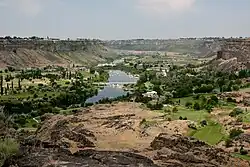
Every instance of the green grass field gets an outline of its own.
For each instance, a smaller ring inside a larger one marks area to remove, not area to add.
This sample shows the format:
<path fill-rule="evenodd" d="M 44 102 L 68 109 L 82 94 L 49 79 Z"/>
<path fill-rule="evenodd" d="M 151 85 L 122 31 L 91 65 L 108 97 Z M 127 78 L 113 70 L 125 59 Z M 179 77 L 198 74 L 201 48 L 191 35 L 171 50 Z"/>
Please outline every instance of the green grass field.
<path fill-rule="evenodd" d="M 184 118 L 185 117 L 187 117 L 187 119 L 192 121 L 199 122 L 203 120 L 207 120 L 209 116 L 209 113 L 208 112 L 203 110 L 199 111 L 196 111 L 192 109 L 188 109 L 184 107 L 181 106 L 176 108 L 178 108 L 178 111 L 175 113 L 171 113 L 171 118 L 174 120 L 178 120 L 180 116 Z"/>
<path fill-rule="evenodd" d="M 176 102 L 180 100 L 180 104 L 184 106 L 186 106 L 184 105 L 188 102 L 192 102 L 194 104 L 196 102 L 201 102 L 201 99 L 194 99 L 193 96 L 188 96 L 190 97 L 176 98 L 172 100 Z M 209 94 L 200 94 L 200 96 L 203 96 L 208 98 L 209 97 L 214 95 L 216 94 L 207 93 Z"/>
<path fill-rule="evenodd" d="M 250 161 L 250 156 L 246 155 L 242 155 L 238 153 L 233 153 L 232 156 L 238 158 L 245 160 L 246 160 Z"/>
<path fill-rule="evenodd" d="M 240 89 L 239 92 L 250 92 L 250 88 L 242 88 L 244 89 Z"/>
<path fill-rule="evenodd" d="M 194 137 L 207 143 L 211 145 L 215 145 L 216 144 L 222 140 L 224 135 L 222 133 L 222 126 L 219 124 L 212 124 L 200 129 L 201 130 L 198 130 L 193 134 L 193 138 Z"/>

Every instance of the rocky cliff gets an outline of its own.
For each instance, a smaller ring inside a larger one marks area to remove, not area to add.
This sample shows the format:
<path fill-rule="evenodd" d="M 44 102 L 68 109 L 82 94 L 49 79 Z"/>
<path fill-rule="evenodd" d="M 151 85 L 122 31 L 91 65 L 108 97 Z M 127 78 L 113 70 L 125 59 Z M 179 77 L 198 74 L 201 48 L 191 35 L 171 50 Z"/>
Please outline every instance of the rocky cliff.
<path fill-rule="evenodd" d="M 119 40 L 107 41 L 106 44 L 108 47 L 121 50 L 126 50 L 147 51 L 156 51 L 171 52 L 175 52 L 183 54 L 189 54 L 193 56 L 203 57 L 212 56 L 216 55 L 216 51 L 220 50 L 219 40 L 217 39 L 170 39 L 166 40 L 160 39 L 136 39 L 132 40 Z"/>
<path fill-rule="evenodd" d="M 250 39 L 227 39 L 221 41 L 221 49 L 217 54 L 217 58 L 211 62 L 212 66 L 217 68 L 218 70 L 231 71 L 238 71 L 242 69 L 250 68 Z"/>
<path fill-rule="evenodd" d="M 52 40 L 30 39 L 0 39 L 0 68 L 3 68 L 7 66 L 22 67 L 37 67 L 56 64 L 57 65 L 66 65 L 71 63 L 78 64 L 90 65 L 95 64 L 100 62 L 104 62 L 108 59 L 112 59 L 114 55 L 110 50 L 105 47 L 101 41 L 97 40 L 81 40 L 77 41 L 63 40 Z"/>

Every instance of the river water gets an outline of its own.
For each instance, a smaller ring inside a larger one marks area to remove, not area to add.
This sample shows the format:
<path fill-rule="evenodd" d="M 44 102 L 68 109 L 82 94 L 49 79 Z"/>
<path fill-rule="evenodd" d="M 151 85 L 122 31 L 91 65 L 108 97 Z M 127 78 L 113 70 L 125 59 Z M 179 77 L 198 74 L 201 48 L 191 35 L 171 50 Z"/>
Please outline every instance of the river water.
<path fill-rule="evenodd" d="M 95 103 L 101 100 L 101 99 L 108 98 L 114 98 L 125 95 L 128 93 L 122 89 L 122 88 L 110 86 L 105 86 L 102 90 L 98 92 L 97 96 L 90 98 L 85 102 L 88 103 Z M 134 85 L 137 81 L 139 79 L 122 71 L 118 70 L 113 70 L 109 72 L 109 77 L 108 82 L 111 83 L 122 84 L 126 84 L 130 83 L 130 84 L 134 83 Z"/>

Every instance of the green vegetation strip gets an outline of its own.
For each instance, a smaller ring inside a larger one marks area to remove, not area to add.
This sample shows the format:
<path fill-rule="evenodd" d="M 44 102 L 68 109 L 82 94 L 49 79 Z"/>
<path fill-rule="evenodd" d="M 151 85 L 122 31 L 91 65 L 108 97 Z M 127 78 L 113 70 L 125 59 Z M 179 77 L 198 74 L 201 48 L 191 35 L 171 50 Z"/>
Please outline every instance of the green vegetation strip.
<path fill-rule="evenodd" d="M 194 137 L 205 142 L 209 144 L 214 145 L 220 142 L 222 139 L 224 135 L 221 133 L 222 127 L 220 124 L 212 124 L 214 125 L 209 125 L 203 128 L 202 128 L 195 133 L 194 133 L 193 137 Z"/>
<path fill-rule="evenodd" d="M 171 115 L 172 119 L 177 120 L 180 118 L 178 117 L 182 117 L 182 118 L 186 117 L 188 121 L 189 120 L 194 121 L 196 122 L 199 122 L 203 120 L 206 120 L 209 115 L 209 113 L 205 111 L 201 110 L 202 111 L 196 111 L 192 109 L 188 109 L 184 107 L 178 107 L 178 111 L 176 113 L 172 113 Z"/>
<path fill-rule="evenodd" d="M 232 156 L 238 158 L 245 160 L 249 160 L 250 162 L 250 156 L 246 155 L 242 155 L 238 153 L 233 153 Z"/>

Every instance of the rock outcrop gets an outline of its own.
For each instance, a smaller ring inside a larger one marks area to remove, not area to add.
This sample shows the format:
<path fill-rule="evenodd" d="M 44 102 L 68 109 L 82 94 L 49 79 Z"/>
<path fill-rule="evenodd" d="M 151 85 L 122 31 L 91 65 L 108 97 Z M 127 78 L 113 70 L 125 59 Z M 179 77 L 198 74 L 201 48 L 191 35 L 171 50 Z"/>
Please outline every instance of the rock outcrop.
<path fill-rule="evenodd" d="M 217 54 L 217 58 L 210 62 L 212 67 L 216 67 L 218 70 L 229 71 L 238 71 L 242 69 L 250 68 L 250 39 L 224 39 L 226 40 L 221 40 L 221 49 Z"/>
<path fill-rule="evenodd" d="M 72 124 L 76 124 L 82 121 L 77 118 L 78 117 L 67 117 L 59 115 L 58 116 L 54 116 L 50 119 L 44 121 L 39 130 L 38 128 L 37 135 L 37 139 L 38 139 L 43 142 L 47 142 L 52 143 L 60 147 L 70 148 L 74 147 L 78 148 L 93 147 L 95 146 L 93 141 L 97 140 L 96 139 L 94 133 L 86 129 L 85 128 L 83 124 L 80 124 L 73 127 L 69 125 Z"/>
<path fill-rule="evenodd" d="M 89 150 L 91 149 L 85 150 L 81 150 L 76 153 L 72 153 L 67 150 L 63 149 L 34 148 L 33 146 L 33 150 L 25 148 L 22 152 L 22 156 L 14 157 L 10 159 L 5 162 L 4 167 L 50 167 L 54 166 L 61 167 L 119 167 L 158 167 L 153 161 L 146 157 L 140 155 L 127 152 L 109 151 L 103 151 Z"/>
<path fill-rule="evenodd" d="M 154 159 L 160 166 L 171 167 L 227 167 L 238 166 L 245 167 L 250 166 L 249 162 L 244 161 L 235 159 L 221 149 L 214 148 L 210 146 L 205 143 L 192 138 L 186 137 L 179 135 L 175 135 L 161 134 L 155 138 L 151 145 L 151 146 L 156 152 Z"/>
<path fill-rule="evenodd" d="M 186 133 L 185 121 L 168 121 L 162 117 L 163 114 L 150 111 L 141 108 L 139 104 L 129 103 L 116 103 L 118 104 L 100 105 L 93 106 L 83 111 L 70 116 L 56 115 L 49 116 L 43 122 L 34 135 L 30 135 L 28 138 L 20 137 L 21 143 L 21 154 L 17 157 L 13 157 L 6 161 L 5 166 L 20 167 L 38 167 L 42 166 L 47 167 L 51 166 L 68 167 L 78 166 L 103 167 L 159 167 L 230 167 L 234 166 L 249 167 L 249 163 L 242 160 L 233 158 L 226 152 L 221 149 L 217 149 L 202 142 L 189 137 L 184 137 L 182 134 Z"/>

